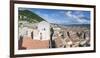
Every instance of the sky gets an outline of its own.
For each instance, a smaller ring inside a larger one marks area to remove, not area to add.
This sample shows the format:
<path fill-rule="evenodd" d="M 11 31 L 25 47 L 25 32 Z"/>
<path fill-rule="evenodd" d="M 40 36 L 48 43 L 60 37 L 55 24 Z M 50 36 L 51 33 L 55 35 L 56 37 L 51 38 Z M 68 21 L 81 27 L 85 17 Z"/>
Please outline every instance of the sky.
<path fill-rule="evenodd" d="M 54 9 L 46 9 L 32 8 L 27 8 L 27 10 L 29 10 L 35 13 L 44 19 L 48 22 L 50 23 L 61 24 L 90 24 L 90 11 L 76 10 L 68 10 Z"/>

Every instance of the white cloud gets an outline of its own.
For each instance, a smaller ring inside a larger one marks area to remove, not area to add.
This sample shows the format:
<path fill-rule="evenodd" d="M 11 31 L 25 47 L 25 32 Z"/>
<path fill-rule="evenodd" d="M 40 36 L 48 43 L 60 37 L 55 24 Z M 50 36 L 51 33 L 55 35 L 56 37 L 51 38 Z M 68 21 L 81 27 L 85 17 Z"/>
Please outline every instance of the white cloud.
<path fill-rule="evenodd" d="M 73 11 L 67 11 L 65 14 L 70 17 L 73 17 L 72 12 Z"/>
<path fill-rule="evenodd" d="M 86 23 L 87 22 L 88 24 L 88 20 L 87 20 L 83 18 L 85 16 L 80 12 L 78 12 L 77 15 L 73 14 L 73 12 L 71 11 L 67 11 L 65 14 L 69 17 L 73 19 L 74 21 L 75 19 L 78 23 L 82 24 L 80 23 Z"/>
<path fill-rule="evenodd" d="M 18 8 L 18 10 L 28 10 L 25 8 Z"/>

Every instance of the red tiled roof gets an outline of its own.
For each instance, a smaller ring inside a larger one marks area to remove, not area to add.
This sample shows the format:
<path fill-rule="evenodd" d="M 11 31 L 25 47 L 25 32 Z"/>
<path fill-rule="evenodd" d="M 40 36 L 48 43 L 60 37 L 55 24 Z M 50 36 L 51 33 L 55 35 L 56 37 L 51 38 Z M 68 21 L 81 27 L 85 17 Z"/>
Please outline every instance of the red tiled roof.
<path fill-rule="evenodd" d="M 30 37 L 25 37 L 23 38 L 22 47 L 23 47 L 27 49 L 42 48 L 49 48 L 49 40 L 35 40 Z"/>

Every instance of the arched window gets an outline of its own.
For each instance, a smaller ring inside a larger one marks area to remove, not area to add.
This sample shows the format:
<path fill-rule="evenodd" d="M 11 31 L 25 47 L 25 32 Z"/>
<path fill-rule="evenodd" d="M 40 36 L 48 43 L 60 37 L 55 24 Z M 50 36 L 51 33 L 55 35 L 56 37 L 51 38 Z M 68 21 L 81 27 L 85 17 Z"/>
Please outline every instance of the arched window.
<path fill-rule="evenodd" d="M 42 40 L 42 33 L 40 33 L 40 40 Z"/>
<path fill-rule="evenodd" d="M 44 32 L 46 30 L 44 27 Z"/>

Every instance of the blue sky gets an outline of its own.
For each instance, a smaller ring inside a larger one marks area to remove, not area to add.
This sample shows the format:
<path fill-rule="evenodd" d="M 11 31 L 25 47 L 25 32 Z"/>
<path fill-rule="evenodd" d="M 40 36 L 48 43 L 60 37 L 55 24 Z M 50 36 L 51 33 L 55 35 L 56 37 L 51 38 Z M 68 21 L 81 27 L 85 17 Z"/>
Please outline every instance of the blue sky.
<path fill-rule="evenodd" d="M 29 10 L 35 13 L 50 23 L 63 24 L 90 24 L 90 11 L 74 10 L 67 10 L 53 9 L 45 9 L 33 8 L 29 8 L 26 10 Z"/>

